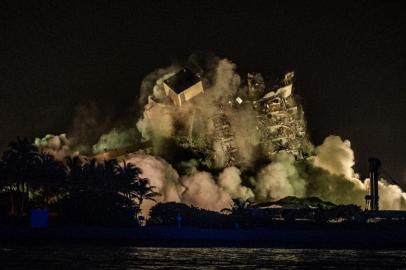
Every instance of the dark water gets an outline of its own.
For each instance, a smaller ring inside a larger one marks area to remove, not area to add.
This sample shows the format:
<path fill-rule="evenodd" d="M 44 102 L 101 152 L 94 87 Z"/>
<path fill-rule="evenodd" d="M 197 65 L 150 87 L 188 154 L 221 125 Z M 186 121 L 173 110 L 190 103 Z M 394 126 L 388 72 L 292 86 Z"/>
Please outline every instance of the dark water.
<path fill-rule="evenodd" d="M 144 248 L 101 245 L 97 246 L 75 245 L 15 246 L 4 246 L 0 245 L 0 269 L 130 269 L 406 269 L 406 250 L 341 250 L 297 249 L 229 248 Z"/>

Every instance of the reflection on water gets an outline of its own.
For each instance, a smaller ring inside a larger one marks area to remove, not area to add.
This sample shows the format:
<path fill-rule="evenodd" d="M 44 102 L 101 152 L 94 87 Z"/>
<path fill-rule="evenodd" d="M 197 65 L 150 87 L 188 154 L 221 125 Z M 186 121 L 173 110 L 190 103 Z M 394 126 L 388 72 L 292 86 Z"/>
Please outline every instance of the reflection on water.
<path fill-rule="evenodd" d="M 218 269 L 320 269 L 406 269 L 406 250 L 342 250 L 298 249 L 238 248 L 144 248 L 101 245 L 97 246 L 75 245 L 18 246 L 0 246 L 0 269 L 90 269 Z"/>

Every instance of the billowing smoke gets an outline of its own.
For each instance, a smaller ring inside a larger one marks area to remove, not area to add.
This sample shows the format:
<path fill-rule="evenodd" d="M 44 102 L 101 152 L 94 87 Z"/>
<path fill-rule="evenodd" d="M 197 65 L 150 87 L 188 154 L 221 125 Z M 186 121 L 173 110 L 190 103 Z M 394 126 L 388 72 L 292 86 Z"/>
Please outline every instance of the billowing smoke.
<path fill-rule="evenodd" d="M 155 73 L 163 75 L 155 81 L 155 85 L 144 80 L 143 85 L 149 85 L 149 101 L 145 106 L 143 115 L 136 125 L 145 141 L 152 141 L 154 154 L 162 154 L 167 146 L 165 140 L 169 138 L 176 141 L 181 147 L 205 154 L 213 149 L 214 153 L 205 156 L 205 162 L 214 167 L 223 168 L 227 163 L 227 155 L 223 146 L 217 141 L 212 140 L 216 132 L 213 126 L 213 119 L 220 110 L 224 112 L 231 130 L 236 146 L 240 149 L 241 161 L 242 165 L 250 165 L 256 158 L 256 147 L 259 141 L 256 123 L 256 113 L 251 107 L 242 105 L 238 112 L 233 109 L 231 100 L 241 88 L 241 78 L 235 71 L 236 65 L 226 59 L 218 60 L 214 70 L 207 71 L 208 76 L 201 79 L 206 82 L 205 93 L 198 96 L 180 107 L 172 106 L 168 97 L 163 94 L 163 80 L 173 75 L 172 68 L 168 74 L 162 74 L 162 70 Z M 140 102 L 146 99 L 142 98 Z"/>
<path fill-rule="evenodd" d="M 384 209 L 390 210 L 394 209 L 405 210 L 406 208 L 406 193 L 403 192 L 399 187 L 399 186 L 388 184 L 384 179 L 380 179 L 380 182 L 378 183 L 379 187 L 378 186 L 379 192 L 379 203 L 381 208 Z M 364 184 L 369 185 L 369 180 Z"/>
<path fill-rule="evenodd" d="M 139 102 L 140 106 L 144 106 L 152 92 L 154 97 L 159 99 L 163 99 L 165 95 L 162 84 L 163 80 L 168 78 L 175 73 L 175 71 L 179 69 L 179 66 L 173 65 L 166 68 L 161 68 L 154 71 L 147 75 L 143 80 L 141 84 L 140 91 L 140 95 Z"/>
<path fill-rule="evenodd" d="M 34 144 L 38 147 L 40 151 L 49 154 L 53 155 L 56 159 L 61 160 L 68 156 L 72 156 L 79 155 L 79 151 L 72 149 L 72 145 L 71 141 L 67 138 L 66 134 L 54 135 L 49 134 L 42 138 L 35 138 Z"/>
<path fill-rule="evenodd" d="M 279 199 L 288 196 L 306 197 L 313 196 L 339 204 L 356 204 L 364 208 L 365 204 L 364 197 L 368 192 L 369 178 L 362 182 L 354 171 L 354 154 L 349 141 L 336 136 L 328 136 L 321 145 L 314 148 L 309 139 L 303 111 L 292 91 L 292 81 L 293 73 L 286 74 L 277 88 L 266 84 L 262 76 L 254 73 L 245 79 L 236 73 L 236 65 L 227 59 L 214 58 L 202 64 L 198 71 L 205 91 L 176 107 L 170 97 L 165 94 L 164 81 L 178 72 L 182 67 L 174 65 L 151 73 L 142 82 L 139 102 L 144 110 L 135 127 L 116 128 L 103 135 L 88 147 L 95 154 L 131 146 L 138 146 L 139 151 L 118 158 L 132 163 L 141 168 L 143 177 L 148 178 L 155 190 L 162 195 L 155 198 L 157 202 L 181 202 L 199 207 L 219 211 L 232 205 L 232 199 L 249 200 L 253 202 L 260 202 Z M 406 209 L 406 195 L 399 187 L 389 184 L 382 179 L 379 184 L 380 204 L 381 209 Z M 36 144 L 55 154 L 71 155 L 74 148 L 65 135 L 36 139 Z M 82 113 L 83 123 L 79 122 L 75 124 L 79 129 L 75 134 L 75 142 L 79 144 L 95 136 L 92 130 L 96 122 L 95 117 L 86 120 L 86 115 Z M 145 215 L 156 202 L 145 201 L 141 207 Z M 90 115 L 98 115 L 96 108 L 86 108 Z M 147 146 L 140 146 L 142 142 L 148 142 Z"/>
<path fill-rule="evenodd" d="M 149 209 L 157 202 L 180 202 L 181 198 L 180 194 L 186 189 L 180 184 L 179 180 L 179 176 L 177 172 L 171 165 L 161 158 L 145 154 L 146 153 L 137 153 L 129 156 L 126 161 L 127 162 L 134 164 L 142 170 L 142 177 L 149 178 L 151 186 L 155 186 L 155 191 L 160 193 L 161 195 L 155 198 L 156 202 L 152 201 L 145 200 L 142 206 L 143 214 L 147 215 Z"/>
<path fill-rule="evenodd" d="M 354 160 L 354 154 L 351 148 L 351 144 L 349 140 L 342 141 L 341 137 L 335 136 L 328 136 L 324 141 L 322 145 L 316 148 L 316 155 L 314 159 L 314 165 L 324 169 L 335 175 L 341 175 L 350 178 L 356 177 L 353 170 Z"/>
<path fill-rule="evenodd" d="M 192 175 L 182 176 L 180 180 L 182 184 L 186 189 L 184 193 L 182 193 L 182 202 L 193 205 L 203 208 L 217 211 L 221 211 L 222 209 L 230 207 L 232 205 L 232 201 L 229 193 L 225 191 L 222 187 L 218 186 L 210 173 L 198 171 Z"/>
<path fill-rule="evenodd" d="M 307 169 L 300 168 L 304 177 L 307 179 L 307 189 L 306 194 L 309 196 L 314 196 L 340 204 L 346 204 L 355 203 L 362 207 L 366 206 L 364 198 L 369 189 L 369 178 L 362 182 L 358 175 L 354 173 L 352 166 L 354 165 L 354 154 L 351 148 L 348 140 L 343 141 L 339 136 L 329 136 L 324 140 L 323 144 L 316 148 L 316 156 L 309 158 L 310 164 L 307 165 Z M 398 186 L 390 184 L 382 179 L 379 184 L 380 200 L 380 208 L 388 210 L 391 209 L 406 209 L 406 193 L 402 192 Z"/>
<path fill-rule="evenodd" d="M 307 158 L 287 149 L 275 150 L 275 146 L 269 147 L 275 154 L 269 155 L 259 146 L 263 138 L 257 120 L 260 116 L 254 106 L 245 106 L 244 101 L 240 106 L 233 100 L 237 95 L 246 100 L 247 87 L 243 85 L 241 77 L 235 72 L 237 66 L 226 59 L 218 60 L 210 72 L 206 71 L 207 77 L 203 76 L 202 81 L 206 82 L 204 95 L 200 95 L 180 107 L 168 105 L 168 100 L 156 95 L 156 88 L 162 88 L 164 78 L 174 75 L 172 69 L 169 76 L 163 73 L 149 93 L 152 100 L 145 107 L 144 115 L 137 124 L 145 140 L 152 140 L 155 154 L 161 154 L 166 146 L 160 139 L 165 138 L 175 139 L 182 148 L 204 153 L 199 162 L 207 167 L 207 172 L 198 171 L 191 176 L 181 176 L 180 179 L 189 179 L 186 183 L 196 184 L 196 178 L 201 180 L 200 186 L 187 187 L 192 191 L 206 189 L 205 196 L 184 197 L 197 206 L 217 210 L 216 206 L 207 204 L 207 194 L 211 195 L 211 201 L 224 201 L 223 193 L 213 187 L 214 183 L 223 191 L 227 192 L 231 198 L 256 201 L 276 200 L 288 196 L 295 196 L 299 197 L 314 196 L 337 203 L 365 205 L 364 198 L 368 191 L 368 180 L 363 182 L 353 170 L 354 154 L 349 141 L 336 136 L 328 136 L 323 144 L 313 150 L 305 135 L 296 149 L 308 153 Z M 235 148 L 238 149 L 238 161 L 231 166 L 227 163 L 230 155 L 220 142 L 215 140 L 216 132 L 210 120 L 220 111 L 227 117 L 227 123 L 230 127 Z M 381 208 L 386 209 L 404 209 L 405 194 L 396 186 L 381 182 Z M 242 179 L 242 170 L 254 171 L 248 178 Z M 263 159 L 268 156 L 267 163 L 258 166 L 258 160 Z M 220 173 L 209 174 L 210 169 L 223 169 Z M 297 108 L 301 110 L 300 103 Z"/>
<path fill-rule="evenodd" d="M 177 172 L 171 165 L 161 158 L 143 153 L 136 153 L 129 156 L 126 161 L 134 164 L 142 170 L 142 176 L 150 179 L 151 185 L 155 187 L 155 191 L 159 192 L 161 196 L 156 197 L 156 202 L 181 202 L 203 208 L 219 211 L 224 208 L 228 208 L 233 203 L 229 194 L 224 188 L 218 186 L 210 173 L 192 170 L 190 175 L 179 176 Z M 145 200 L 142 206 L 143 214 L 147 215 L 149 209 L 155 202 Z"/>
<path fill-rule="evenodd" d="M 140 138 L 138 130 L 136 128 L 122 129 L 118 129 L 114 128 L 108 133 L 102 135 L 96 144 L 92 146 L 93 153 L 96 154 L 107 151 L 111 151 L 111 150 L 123 148 L 131 146 L 135 146 L 140 144 Z"/>
<path fill-rule="evenodd" d="M 226 167 L 219 175 L 218 183 L 220 187 L 224 188 L 225 190 L 232 198 L 246 200 L 252 199 L 254 198 L 254 194 L 252 190 L 251 189 L 247 187 L 242 185 L 241 172 L 238 168 L 234 167 Z"/>
<path fill-rule="evenodd" d="M 176 170 L 168 163 L 164 159 L 142 153 L 132 155 L 127 161 L 136 164 L 143 172 L 143 176 L 149 178 L 151 183 L 162 196 L 157 197 L 157 201 L 173 202 L 181 202 L 199 207 L 218 211 L 231 205 L 231 199 L 234 198 L 259 202 L 279 199 L 288 196 L 307 197 L 314 196 L 338 204 L 357 204 L 364 207 L 364 198 L 368 191 L 369 179 L 364 182 L 357 178 L 352 169 L 354 162 L 354 155 L 349 143 L 336 136 L 328 136 L 322 144 L 316 148 L 316 155 L 304 160 L 296 161 L 293 155 L 285 152 L 280 152 L 271 163 L 262 168 L 250 181 L 252 188 L 242 185 L 241 172 L 237 167 L 226 167 L 216 177 L 206 171 L 198 171 L 195 167 L 196 163 L 192 162 L 186 175 L 180 176 Z M 380 196 L 380 208 L 385 209 L 406 209 L 406 194 L 397 186 L 389 184 L 382 179 L 379 184 Z M 146 201 L 142 207 L 145 215 L 155 202 Z M 333 151 L 333 149 L 341 149 L 341 151 Z"/>
<path fill-rule="evenodd" d="M 305 179 L 301 178 L 295 165 L 295 158 L 291 155 L 285 152 L 279 152 L 276 156 L 272 163 L 263 168 L 258 174 L 255 183 L 255 189 L 258 199 L 263 200 L 271 200 L 280 199 L 289 196 L 303 197 L 306 193 L 305 186 L 306 184 Z"/>

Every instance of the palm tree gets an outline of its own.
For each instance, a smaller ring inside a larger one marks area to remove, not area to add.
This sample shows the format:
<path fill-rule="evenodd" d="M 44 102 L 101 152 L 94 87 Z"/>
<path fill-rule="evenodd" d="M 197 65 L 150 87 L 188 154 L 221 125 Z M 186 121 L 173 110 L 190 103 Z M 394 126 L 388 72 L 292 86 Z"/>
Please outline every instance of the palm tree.
<path fill-rule="evenodd" d="M 156 187 L 150 185 L 149 179 L 140 177 L 141 169 L 137 167 L 131 163 L 127 163 L 124 161 L 122 166 L 120 166 L 118 170 L 118 174 L 120 178 L 123 185 L 124 190 L 124 194 L 130 199 L 136 199 L 138 203 L 138 207 L 141 207 L 142 202 L 145 200 L 151 200 L 155 201 L 154 197 L 159 196 L 160 194 L 152 190 Z"/>
<path fill-rule="evenodd" d="M 82 174 L 83 168 L 83 164 L 82 160 L 79 156 L 75 156 L 73 157 L 69 156 L 65 158 L 65 164 L 66 172 L 72 175 L 73 175 L 77 176 Z"/>
<path fill-rule="evenodd" d="M 61 207 L 67 215 L 81 222 L 90 222 L 94 224 L 110 224 L 116 222 L 132 222 L 136 216 L 140 205 L 145 199 L 149 199 L 153 200 L 153 197 L 158 195 L 150 185 L 148 179 L 140 178 L 141 170 L 137 167 L 130 163 L 125 163 L 120 166 L 116 160 L 109 160 L 102 162 L 97 162 L 95 159 L 87 160 L 74 157 L 65 159 L 67 179 L 67 195 L 61 203 Z"/>
<path fill-rule="evenodd" d="M 105 160 L 104 163 L 99 166 L 100 173 L 101 173 L 100 177 L 102 188 L 102 192 L 107 193 L 115 192 L 119 186 L 117 182 L 117 169 L 119 168 L 117 160 L 113 159 L 109 160 Z"/>
<path fill-rule="evenodd" d="M 139 206 L 141 207 L 143 201 L 146 200 L 148 200 L 157 201 L 153 198 L 160 195 L 158 192 L 154 192 L 153 189 L 155 189 L 155 186 L 151 186 L 148 178 L 140 178 L 136 183 L 135 187 L 136 189 L 136 198 L 137 196 Z"/>
<path fill-rule="evenodd" d="M 40 203 L 39 207 L 45 206 L 49 206 L 50 203 L 57 200 L 57 197 L 63 196 L 65 186 L 64 185 L 66 174 L 65 168 L 62 162 L 56 160 L 52 155 L 45 153 L 40 153 L 38 156 L 38 163 L 35 168 L 33 177 L 35 178 L 31 183 L 31 189 L 39 195 Z"/>
<path fill-rule="evenodd" d="M 5 168 L 5 174 L 3 177 L 7 179 L 6 181 L 7 185 L 6 189 L 10 195 L 10 212 L 12 216 L 18 214 L 22 215 L 25 213 L 26 203 L 29 198 L 30 186 L 34 169 L 38 161 L 38 148 L 34 145 L 26 138 L 17 138 L 17 140 L 10 142 L 9 145 L 8 150 L 3 153 L 3 165 Z"/>

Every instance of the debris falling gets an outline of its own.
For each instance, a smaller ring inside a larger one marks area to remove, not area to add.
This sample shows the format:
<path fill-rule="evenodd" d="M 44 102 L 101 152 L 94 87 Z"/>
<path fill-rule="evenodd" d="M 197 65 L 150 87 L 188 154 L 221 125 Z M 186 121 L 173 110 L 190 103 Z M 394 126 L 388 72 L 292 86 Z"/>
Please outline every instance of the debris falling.
<path fill-rule="evenodd" d="M 314 147 L 309 139 L 303 110 L 294 92 L 294 73 L 290 72 L 278 79 L 271 80 L 258 73 L 250 73 L 243 79 L 236 71 L 236 65 L 227 59 L 213 58 L 198 64 L 193 60 L 181 66 L 173 65 L 165 69 L 160 69 L 146 76 L 141 86 L 140 102 L 143 112 L 135 127 L 124 129 L 115 129 L 101 136 L 97 144 L 89 147 L 97 159 L 114 158 L 133 163 L 141 168 L 144 177 L 149 178 L 156 191 L 162 194 L 156 201 L 173 202 L 182 202 L 199 207 L 219 211 L 230 206 L 233 198 L 260 202 L 279 199 L 288 196 L 306 197 L 313 196 L 336 203 L 357 204 L 364 208 L 364 197 L 368 189 L 368 179 L 361 181 L 353 169 L 354 155 L 349 141 L 336 136 L 328 136 L 321 146 Z M 381 209 L 406 209 L 406 195 L 399 187 L 380 181 Z M 59 139 L 50 136 L 35 141 L 44 150 L 53 153 L 62 148 L 65 155 L 72 155 L 76 146 L 61 146 L 67 138 L 61 135 Z M 147 200 L 142 206 L 144 213 L 155 203 Z"/>

